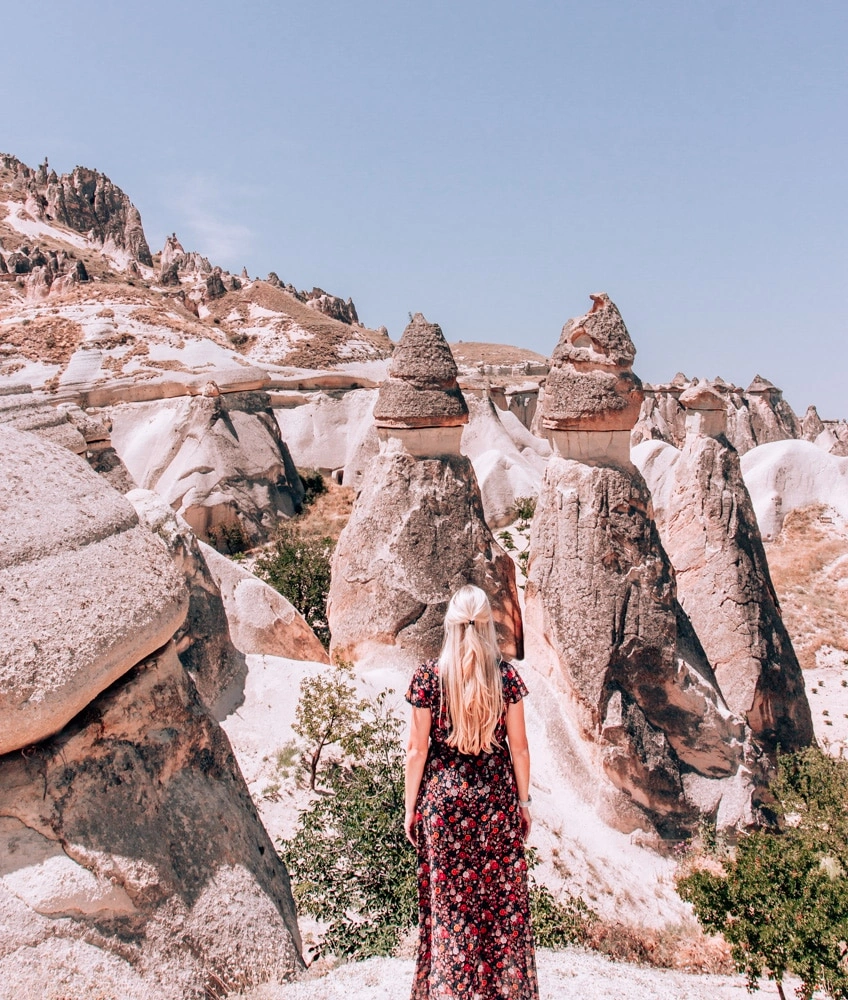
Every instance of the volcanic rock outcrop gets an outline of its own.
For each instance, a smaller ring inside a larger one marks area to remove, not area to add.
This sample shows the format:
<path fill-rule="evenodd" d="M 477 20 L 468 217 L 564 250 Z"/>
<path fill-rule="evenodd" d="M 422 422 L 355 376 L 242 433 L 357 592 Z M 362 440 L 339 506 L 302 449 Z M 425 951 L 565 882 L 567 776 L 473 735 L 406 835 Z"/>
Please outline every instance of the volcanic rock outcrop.
<path fill-rule="evenodd" d="M 14 187 L 24 196 L 27 210 L 36 218 L 57 223 L 97 241 L 108 251 L 125 253 L 129 259 L 152 267 L 152 258 L 144 233 L 139 213 L 124 192 L 98 171 L 78 166 L 69 174 L 58 175 L 45 163 L 35 171 L 12 156 L 1 155 L 0 166 L 14 174 Z"/>
<path fill-rule="evenodd" d="M 470 460 L 459 454 L 460 438 L 469 413 L 456 381 L 457 368 L 440 328 L 416 314 L 396 348 L 374 410 L 381 449 L 363 478 L 362 489 L 335 551 L 329 605 L 329 618 L 333 650 L 348 658 L 358 658 L 379 646 L 397 646 L 411 664 L 439 653 L 444 613 L 451 594 L 466 582 L 481 586 L 491 597 L 503 655 L 522 655 L 522 629 L 513 562 L 495 541 L 485 521 L 480 493 Z"/>
<path fill-rule="evenodd" d="M 138 519 L 131 505 L 73 453 L 36 435 L 0 426 L 0 621 L 0 906 L 0 977 L 9 996 L 41 996 L 46 984 L 61 984 L 62 996 L 74 1000 L 108 994 L 141 1000 L 203 998 L 210 983 L 290 974 L 301 966 L 299 938 L 287 874 L 258 818 L 226 737 L 205 707 L 179 661 L 172 637 L 184 622 L 189 592 L 164 547 Z"/>
<path fill-rule="evenodd" d="M 629 368 L 636 351 L 617 309 L 606 295 L 596 295 L 590 312 L 564 326 L 541 405 L 541 421 L 555 449 L 542 484 L 533 522 L 526 599 L 526 631 L 529 661 L 553 678 L 583 739 L 595 748 L 596 760 L 620 795 L 608 786 L 604 807 L 611 822 L 627 829 L 651 823 L 661 834 L 675 836 L 693 824 L 700 812 L 712 815 L 721 827 L 751 820 L 751 783 L 747 757 L 752 757 L 744 724 L 725 705 L 702 647 L 676 597 L 674 574 L 653 524 L 648 487 L 629 459 L 629 432 L 638 415 L 642 389 Z"/>
<path fill-rule="evenodd" d="M 802 424 L 784 399 L 781 390 L 758 374 L 745 391 L 719 378 L 709 381 L 689 380 L 679 372 L 669 384 L 644 386 L 645 396 L 638 421 L 633 430 L 631 442 L 634 446 L 645 440 L 662 440 L 681 449 L 686 438 L 686 409 L 680 401 L 682 391 L 697 385 L 706 385 L 721 397 L 726 416 L 725 436 L 740 455 L 764 443 L 796 438 L 802 435 Z"/>
<path fill-rule="evenodd" d="M 233 643 L 221 594 L 216 581 L 210 572 L 198 541 L 184 520 L 154 491 L 135 489 L 125 497 L 134 507 L 141 523 L 147 527 L 162 544 L 185 581 L 189 600 L 185 620 L 173 638 L 183 666 L 188 670 L 201 698 L 220 722 L 222 715 L 218 705 L 225 702 L 228 707 L 232 699 L 230 689 L 243 681 L 246 666 L 244 655 Z"/>
<path fill-rule="evenodd" d="M 155 403 L 129 404 L 112 408 L 112 440 L 138 486 L 156 491 L 184 518 L 198 537 L 226 549 L 228 533 L 234 531 L 253 541 L 265 540 L 280 516 L 292 516 L 303 498 L 303 487 L 269 405 L 268 393 L 257 391 L 223 393 L 211 382 L 202 396 L 184 397 Z"/>
<path fill-rule="evenodd" d="M 738 717 L 745 719 L 758 743 L 772 752 L 778 746 L 790 752 L 813 742 L 812 723 L 801 671 L 782 618 L 771 580 L 754 510 L 743 478 L 738 454 L 725 438 L 726 410 L 720 394 L 704 383 L 687 389 L 679 398 L 687 413 L 687 436 L 681 451 L 661 442 L 643 443 L 632 452 L 650 487 L 660 537 L 675 569 L 678 597 L 702 643 L 727 704 Z"/>
<path fill-rule="evenodd" d="M 169 640 L 186 616 L 186 596 L 184 583 L 147 529 L 139 525 L 134 509 L 78 457 L 41 437 L 0 426 L 0 507 L 4 515 L 0 524 L 0 616 L 3 638 L 0 648 L 0 754 L 29 745 L 52 735 L 128 669 Z"/>
<path fill-rule="evenodd" d="M 202 1000 L 215 982 L 260 982 L 267 978 L 289 976 L 302 966 L 299 937 L 287 873 L 259 819 L 225 734 L 208 714 L 170 644 L 131 671 L 96 700 L 57 736 L 25 753 L 0 756 L 0 973 L 9 996 L 43 996 L 45 984 L 62 984 L 61 996 L 74 1000 L 104 995 L 146 1000 Z M 111 571 L 107 578 L 114 587 L 119 578 Z"/>

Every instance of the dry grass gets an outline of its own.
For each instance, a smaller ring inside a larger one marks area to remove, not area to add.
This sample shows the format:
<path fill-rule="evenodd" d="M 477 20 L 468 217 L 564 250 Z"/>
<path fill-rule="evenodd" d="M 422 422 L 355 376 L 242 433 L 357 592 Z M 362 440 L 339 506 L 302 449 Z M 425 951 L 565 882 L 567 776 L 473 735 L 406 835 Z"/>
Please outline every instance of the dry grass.
<path fill-rule="evenodd" d="M 325 482 L 328 488 L 327 492 L 318 496 L 304 511 L 298 518 L 298 526 L 304 534 L 311 537 L 330 537 L 335 543 L 350 518 L 356 494 L 354 488 L 338 485 L 325 477 Z"/>
<path fill-rule="evenodd" d="M 82 327 L 74 321 L 52 315 L 42 315 L 31 319 L 0 326 L 0 343 L 11 345 L 17 348 L 22 356 L 31 361 L 42 361 L 64 367 L 81 342 L 83 335 Z"/>
<path fill-rule="evenodd" d="M 774 585 L 780 601 L 783 616 L 802 667 L 808 669 L 816 666 L 816 653 L 825 645 L 848 651 L 848 611 L 845 604 L 848 591 L 848 538 L 838 526 L 829 522 L 826 508 L 818 504 L 790 512 L 777 539 L 766 546 L 769 567 Z"/>
<path fill-rule="evenodd" d="M 607 956 L 614 961 L 633 963 L 700 974 L 732 974 L 734 969 L 729 946 L 721 936 L 706 936 L 697 925 L 676 927 L 648 928 L 616 922 L 606 923 L 598 921 L 589 926 L 586 939 L 580 942 L 583 946 Z"/>

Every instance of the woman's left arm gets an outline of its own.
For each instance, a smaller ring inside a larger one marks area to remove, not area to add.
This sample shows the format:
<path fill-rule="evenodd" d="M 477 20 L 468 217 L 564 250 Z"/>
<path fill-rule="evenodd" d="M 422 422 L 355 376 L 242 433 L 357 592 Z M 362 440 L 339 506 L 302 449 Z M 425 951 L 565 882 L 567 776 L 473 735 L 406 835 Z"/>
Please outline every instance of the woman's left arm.
<path fill-rule="evenodd" d="M 408 840 L 415 846 L 415 823 L 417 799 L 427 757 L 432 719 L 432 709 L 413 707 L 407 750 L 405 772 L 405 813 L 404 826 Z"/>
<path fill-rule="evenodd" d="M 530 755 L 524 716 L 523 698 L 507 705 L 506 720 L 507 738 L 515 776 L 519 801 L 528 801 L 530 797 Z M 523 806 L 521 810 L 522 828 L 525 840 L 529 835 L 532 822 L 529 806 Z"/>

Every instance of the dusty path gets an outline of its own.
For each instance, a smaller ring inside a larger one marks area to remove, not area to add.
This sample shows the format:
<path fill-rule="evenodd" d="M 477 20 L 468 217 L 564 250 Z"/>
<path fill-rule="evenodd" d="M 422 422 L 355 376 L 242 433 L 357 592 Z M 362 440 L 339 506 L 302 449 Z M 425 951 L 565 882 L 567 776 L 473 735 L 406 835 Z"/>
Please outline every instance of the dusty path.
<path fill-rule="evenodd" d="M 740 976 L 698 975 L 611 962 L 600 955 L 577 949 L 556 952 L 539 950 L 538 960 L 541 1000 L 744 1000 L 752 995 L 746 992 L 744 978 Z M 249 1000 L 408 1000 L 414 963 L 408 959 L 376 958 L 363 962 L 344 965 L 319 978 L 309 978 L 282 986 L 267 986 L 259 988 L 246 995 Z M 763 982 L 761 991 L 752 996 L 772 1000 L 778 996 L 774 983 Z M 792 986 L 787 984 L 787 996 L 792 995 Z"/>

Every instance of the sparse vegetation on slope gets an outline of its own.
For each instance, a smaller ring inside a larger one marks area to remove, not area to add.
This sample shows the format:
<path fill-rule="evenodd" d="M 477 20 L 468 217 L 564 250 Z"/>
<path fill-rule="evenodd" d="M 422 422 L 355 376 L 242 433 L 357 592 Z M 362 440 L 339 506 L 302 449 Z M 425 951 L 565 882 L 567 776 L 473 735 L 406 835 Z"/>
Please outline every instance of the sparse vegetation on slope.
<path fill-rule="evenodd" d="M 787 515 L 778 538 L 766 546 L 769 568 L 781 605 L 783 615 L 801 665 L 806 669 L 815 668 L 817 651 L 828 646 L 848 652 L 848 616 L 845 609 L 845 593 L 848 586 L 848 539 L 835 522 L 833 516 L 824 506 L 815 505 L 794 510 Z"/>

